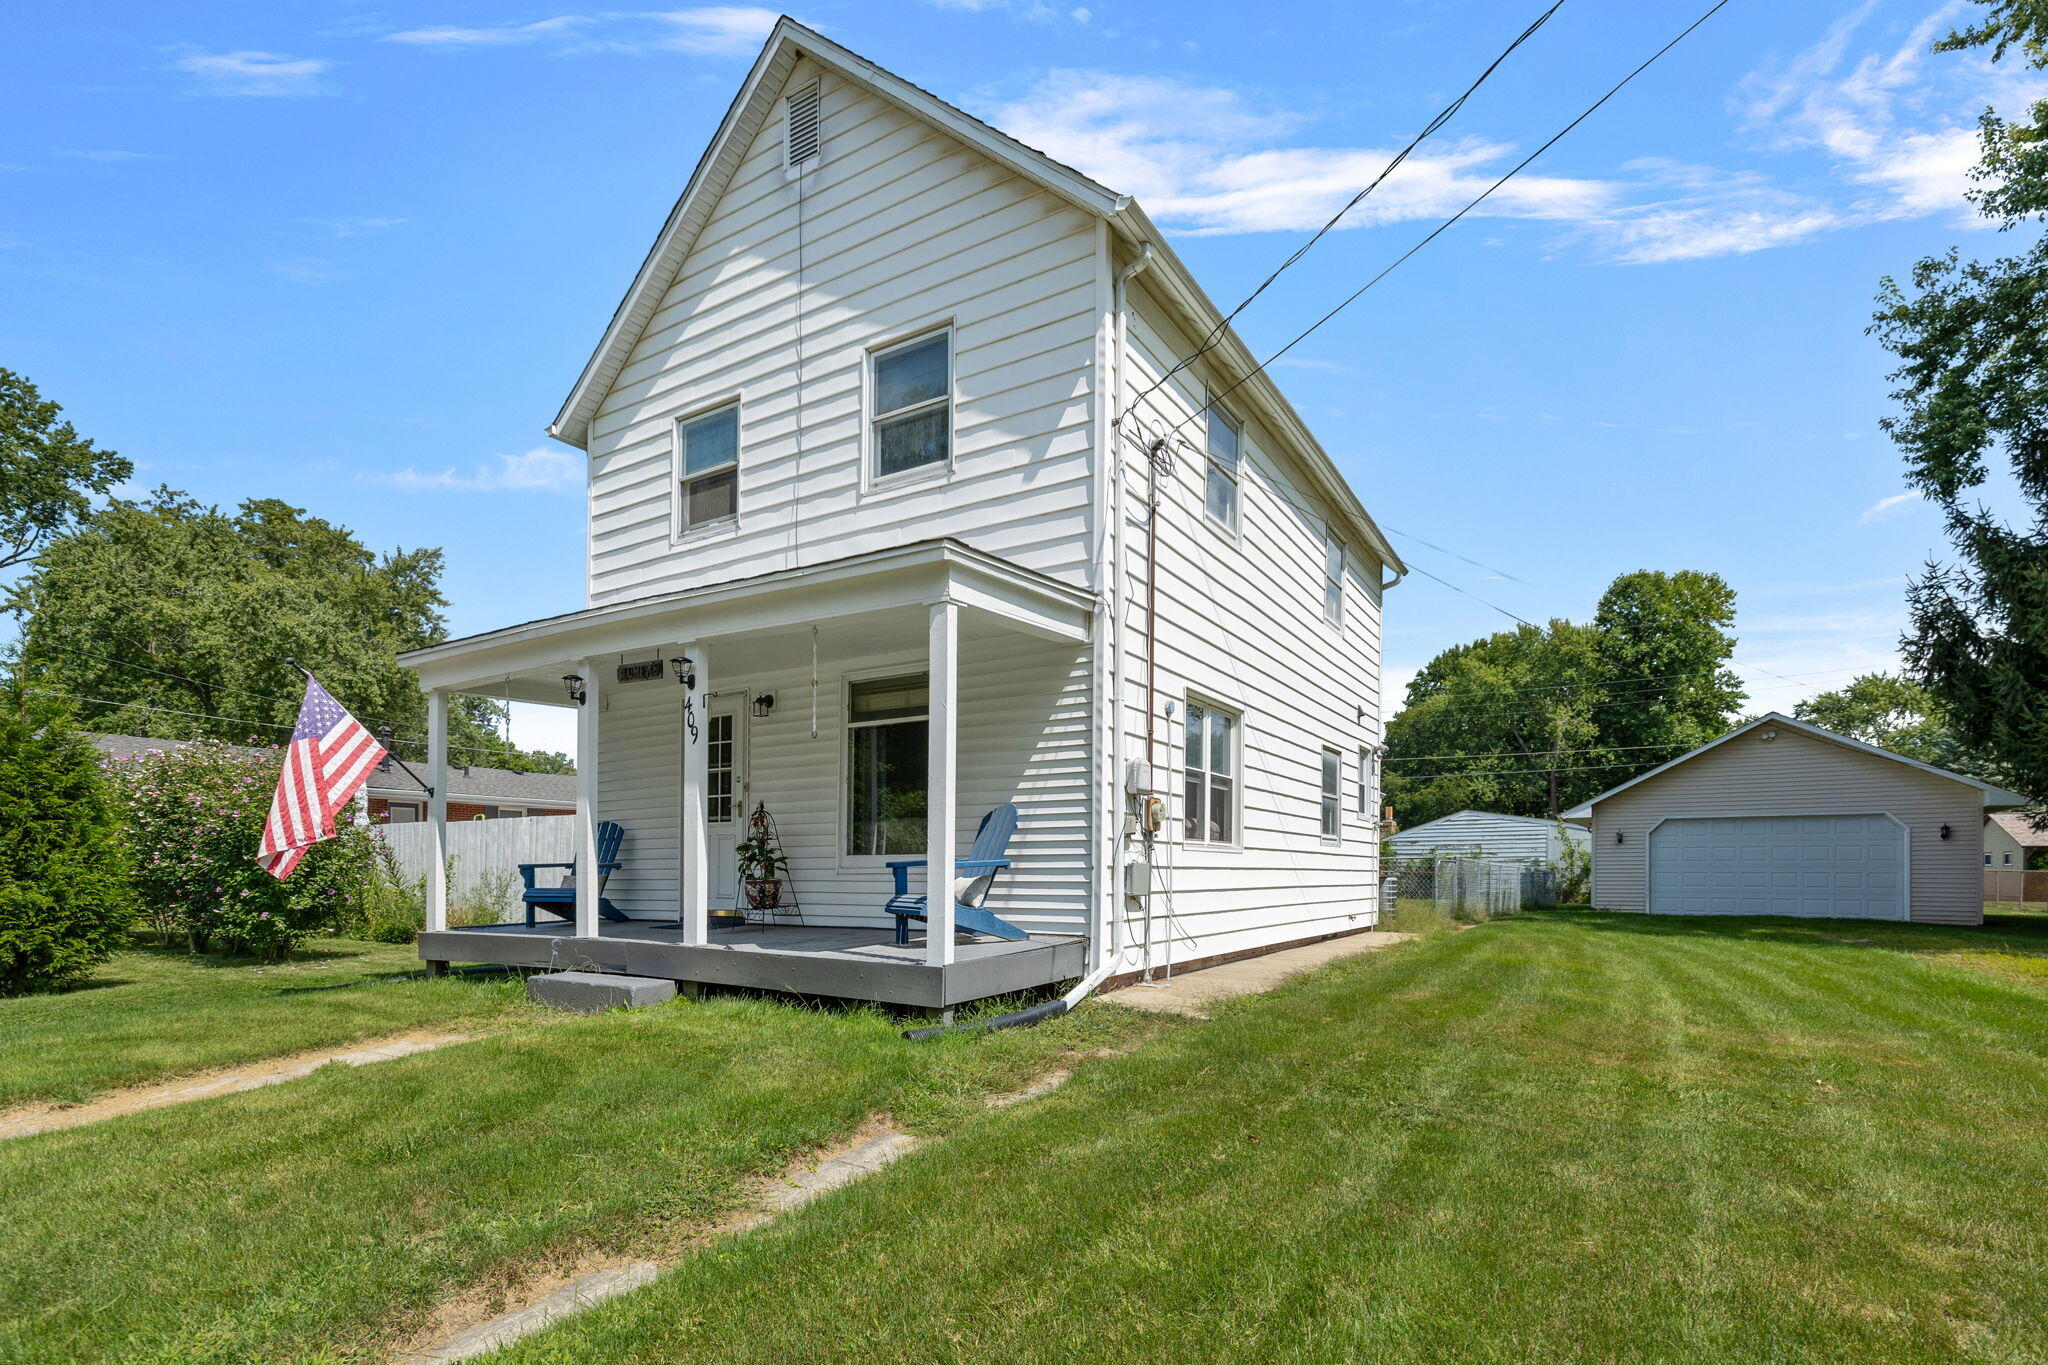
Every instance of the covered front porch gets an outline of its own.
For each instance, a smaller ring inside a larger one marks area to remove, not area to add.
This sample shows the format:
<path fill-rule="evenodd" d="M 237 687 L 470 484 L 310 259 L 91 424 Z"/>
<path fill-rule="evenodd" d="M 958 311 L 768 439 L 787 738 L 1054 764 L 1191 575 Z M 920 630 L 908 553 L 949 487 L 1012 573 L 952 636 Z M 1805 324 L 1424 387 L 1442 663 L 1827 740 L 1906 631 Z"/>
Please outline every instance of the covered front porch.
<path fill-rule="evenodd" d="M 533 923 L 449 927 L 443 858 L 431 859 L 423 960 L 603 971 L 939 1010 L 1084 974 L 1102 900 L 1091 853 L 1099 837 L 1090 593 L 945 539 L 616 604 L 480 635 L 405 656 L 430 696 L 431 839 L 444 848 L 450 699 L 462 694 L 576 707 L 578 740 L 577 877 L 554 915 L 539 911 Z M 766 811 L 788 860 L 779 908 L 753 908 L 735 854 Z M 1016 833 L 992 884 L 972 890 L 955 860 L 967 856 L 984 815 L 1014 806 Z M 957 933 L 957 899 L 990 912 L 1017 940 Z M 926 917 L 907 921 L 907 944 L 888 913 L 900 877 Z M 610 875 L 593 877 L 605 824 L 624 831 Z"/>

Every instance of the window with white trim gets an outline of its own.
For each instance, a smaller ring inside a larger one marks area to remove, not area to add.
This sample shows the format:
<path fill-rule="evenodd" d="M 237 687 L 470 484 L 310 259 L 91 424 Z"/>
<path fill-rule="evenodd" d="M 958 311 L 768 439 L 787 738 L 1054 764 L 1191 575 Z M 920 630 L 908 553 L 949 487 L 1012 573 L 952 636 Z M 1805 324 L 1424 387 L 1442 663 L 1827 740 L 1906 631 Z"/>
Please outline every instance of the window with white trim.
<path fill-rule="evenodd" d="M 1993 855 L 1987 851 L 1983 856 L 1984 865 L 1989 866 L 1993 864 Z"/>
<path fill-rule="evenodd" d="M 847 852 L 851 855 L 912 855 L 926 852 L 928 785 L 928 675 L 922 673 L 851 682 L 848 693 Z"/>
<path fill-rule="evenodd" d="M 870 478 L 876 480 L 949 464 L 951 454 L 951 412 L 950 332 L 942 331 L 874 352 L 871 358 Z"/>
<path fill-rule="evenodd" d="M 1192 699 L 1188 702 L 1184 762 L 1184 811 L 1185 837 L 1188 842 L 1228 845 L 1238 843 L 1236 756 L 1238 717 L 1227 711 Z"/>
<path fill-rule="evenodd" d="M 737 515 L 738 409 L 737 403 L 704 414 L 676 420 L 674 440 L 674 463 L 676 474 L 675 527 L 678 536 L 721 522 L 733 521 Z"/>
<path fill-rule="evenodd" d="M 1369 746 L 1361 746 L 1358 751 L 1357 816 L 1362 819 L 1370 819 L 1372 815 L 1372 797 L 1370 782 L 1372 752 Z"/>
<path fill-rule="evenodd" d="M 386 823 L 418 823 L 424 820 L 423 808 L 418 803 L 402 802 L 387 802 L 385 813 Z"/>
<path fill-rule="evenodd" d="M 1241 462 L 1241 426 L 1226 410 L 1212 401 L 1207 411 L 1205 511 L 1210 519 L 1233 533 L 1238 526 L 1238 487 Z"/>
<path fill-rule="evenodd" d="M 1347 560 L 1347 553 L 1343 542 L 1326 528 L 1324 534 L 1324 580 L 1323 613 L 1328 621 L 1341 626 L 1343 621 L 1344 603 L 1344 583 Z"/>
<path fill-rule="evenodd" d="M 1341 756 L 1338 750 L 1326 747 L 1321 754 L 1320 833 L 1324 841 L 1335 841 L 1341 838 Z"/>
<path fill-rule="evenodd" d="M 2011 852 L 2005 852 L 2002 856 L 2002 861 L 2003 865 L 2008 866 L 2012 865 L 2013 859 Z"/>

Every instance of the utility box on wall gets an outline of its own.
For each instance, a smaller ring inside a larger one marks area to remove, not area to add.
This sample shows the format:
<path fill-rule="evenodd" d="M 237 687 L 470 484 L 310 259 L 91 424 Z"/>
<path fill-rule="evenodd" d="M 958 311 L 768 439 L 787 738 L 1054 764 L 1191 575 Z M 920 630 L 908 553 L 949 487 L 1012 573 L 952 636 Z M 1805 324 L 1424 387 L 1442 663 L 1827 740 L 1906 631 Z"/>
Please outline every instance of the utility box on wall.
<path fill-rule="evenodd" d="M 1133 858 L 1124 863 L 1124 892 L 1127 896 L 1141 898 L 1150 896 L 1152 888 L 1152 869 L 1149 862 L 1141 858 Z"/>

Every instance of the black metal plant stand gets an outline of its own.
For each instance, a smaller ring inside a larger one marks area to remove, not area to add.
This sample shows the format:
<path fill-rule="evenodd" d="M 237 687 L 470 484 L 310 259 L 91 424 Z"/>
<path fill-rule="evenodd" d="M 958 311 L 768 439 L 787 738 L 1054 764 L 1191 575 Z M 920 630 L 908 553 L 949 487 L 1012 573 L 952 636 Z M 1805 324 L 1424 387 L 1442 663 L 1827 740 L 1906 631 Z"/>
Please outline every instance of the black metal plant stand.
<path fill-rule="evenodd" d="M 780 924 L 803 924 L 802 914 L 793 879 L 786 867 L 777 879 L 780 885 L 780 897 L 773 907 L 758 908 L 753 905 L 746 879 L 741 879 L 738 901 L 747 923 L 754 926 L 770 926 Z M 774 819 L 763 803 L 757 803 L 748 820 L 746 837 L 749 842 L 767 841 L 778 850 L 783 849 Z"/>

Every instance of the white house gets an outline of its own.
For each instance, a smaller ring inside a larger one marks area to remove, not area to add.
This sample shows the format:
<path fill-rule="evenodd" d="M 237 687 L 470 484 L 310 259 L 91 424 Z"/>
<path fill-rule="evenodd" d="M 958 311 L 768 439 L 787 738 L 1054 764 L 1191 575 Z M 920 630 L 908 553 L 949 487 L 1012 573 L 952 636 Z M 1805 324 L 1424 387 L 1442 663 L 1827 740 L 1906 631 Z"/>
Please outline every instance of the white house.
<path fill-rule="evenodd" d="M 1381 594 L 1406 570 L 1328 456 L 1234 333 L 1175 371 L 1222 319 L 1138 205 L 786 18 L 775 29 L 549 431 L 588 454 L 588 608 L 407 654 L 430 698 L 436 774 L 443 770 L 447 697 L 462 691 L 579 707 L 579 813 L 592 851 L 598 821 L 623 825 L 626 842 L 603 896 L 631 919 L 599 926 L 595 879 L 581 878 L 574 927 L 445 932 L 438 898 L 420 952 L 430 961 L 588 962 L 653 974 L 945 1008 L 980 994 L 1249 952 L 1370 927 L 1376 910 Z M 710 915 L 737 904 L 733 846 L 756 805 L 775 817 L 804 927 L 712 928 Z M 1008 802 L 1020 823 L 983 907 L 1030 937 L 1014 943 L 954 933 L 954 870 L 985 813 Z M 891 943 L 892 860 L 927 859 L 907 874 L 936 910 L 907 948 Z"/>
<path fill-rule="evenodd" d="M 1465 809 L 1397 832 L 1387 840 L 1397 858 L 1417 858 L 1435 854 L 1481 854 L 1495 858 L 1550 864 L 1560 861 L 1567 845 L 1586 850 L 1591 836 L 1587 830 L 1552 820 Z"/>

